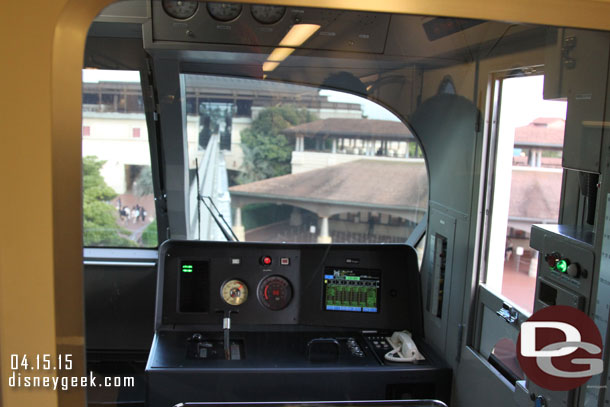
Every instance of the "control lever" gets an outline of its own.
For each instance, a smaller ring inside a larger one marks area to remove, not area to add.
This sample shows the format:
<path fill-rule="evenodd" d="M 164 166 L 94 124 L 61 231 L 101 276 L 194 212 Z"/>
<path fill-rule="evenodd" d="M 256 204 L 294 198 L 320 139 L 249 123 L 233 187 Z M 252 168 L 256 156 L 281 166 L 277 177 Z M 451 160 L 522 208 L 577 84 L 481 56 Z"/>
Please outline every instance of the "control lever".
<path fill-rule="evenodd" d="M 223 323 L 224 348 L 225 360 L 231 360 L 230 336 L 231 322 L 231 316 L 230 316 L 232 312 L 237 313 L 239 312 L 236 310 L 228 310 L 222 311 L 220 310 L 216 312 L 224 312 Z"/>

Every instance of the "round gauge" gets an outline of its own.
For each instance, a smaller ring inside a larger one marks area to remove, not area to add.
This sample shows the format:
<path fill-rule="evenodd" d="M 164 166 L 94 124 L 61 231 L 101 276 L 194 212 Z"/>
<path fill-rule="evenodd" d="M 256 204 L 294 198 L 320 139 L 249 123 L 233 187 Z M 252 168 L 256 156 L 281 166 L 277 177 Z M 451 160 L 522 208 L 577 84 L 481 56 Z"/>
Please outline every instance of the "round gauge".
<path fill-rule="evenodd" d="M 260 5 L 251 5 L 251 11 L 252 15 L 257 22 L 264 24 L 272 24 L 276 23 L 281 20 L 285 13 L 286 7 L 282 6 Z"/>
<path fill-rule="evenodd" d="M 199 4 L 197 0 L 162 0 L 162 5 L 166 13 L 172 17 L 178 19 L 187 19 L 193 16 L 197 9 Z"/>
<path fill-rule="evenodd" d="M 221 295 L 223 299 L 227 304 L 236 306 L 242 304 L 247 300 L 248 296 L 248 289 L 245 283 L 241 281 L 236 279 L 232 279 L 224 283 L 221 288 Z"/>
<path fill-rule="evenodd" d="M 288 305 L 292 298 L 292 287 L 288 280 L 279 276 L 271 276 L 262 280 L 258 288 L 258 296 L 259 300 L 263 306 L 271 310 L 275 311 L 283 309 Z"/>
<path fill-rule="evenodd" d="M 219 21 L 225 22 L 230 21 L 236 18 L 240 15 L 242 9 L 242 5 L 237 3 L 212 2 L 208 2 L 207 7 L 208 11 L 213 18 Z"/>

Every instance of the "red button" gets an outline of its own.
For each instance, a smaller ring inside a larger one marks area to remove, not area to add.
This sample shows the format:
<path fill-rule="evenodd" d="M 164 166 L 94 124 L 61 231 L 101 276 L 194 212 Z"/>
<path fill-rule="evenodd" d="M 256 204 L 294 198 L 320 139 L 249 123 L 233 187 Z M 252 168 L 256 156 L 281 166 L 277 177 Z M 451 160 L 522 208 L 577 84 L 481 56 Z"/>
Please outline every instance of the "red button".
<path fill-rule="evenodd" d="M 264 265 L 271 265 L 272 263 L 272 258 L 269 256 L 264 256 L 263 258 L 262 256 L 261 263 Z"/>
<path fill-rule="evenodd" d="M 545 255 L 545 260 L 549 266 L 549 267 L 554 268 L 559 260 L 560 260 L 560 256 L 559 253 L 555 252 L 548 254 Z"/>

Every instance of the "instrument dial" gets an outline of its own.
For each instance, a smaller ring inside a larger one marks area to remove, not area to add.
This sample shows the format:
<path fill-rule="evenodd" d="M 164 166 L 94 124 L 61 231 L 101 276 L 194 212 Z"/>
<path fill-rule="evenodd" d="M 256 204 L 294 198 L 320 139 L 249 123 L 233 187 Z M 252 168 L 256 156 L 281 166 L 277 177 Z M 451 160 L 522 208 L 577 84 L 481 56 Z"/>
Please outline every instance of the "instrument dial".
<path fill-rule="evenodd" d="M 197 0 L 162 0 L 162 5 L 166 13 L 172 17 L 178 19 L 187 19 L 193 16 L 197 10 L 199 4 Z"/>
<path fill-rule="evenodd" d="M 230 21 L 238 17 L 242 10 L 242 5 L 237 3 L 212 2 L 208 2 L 207 7 L 208 11 L 213 18 L 219 21 L 226 22 Z"/>
<path fill-rule="evenodd" d="M 290 303 L 293 294 L 291 285 L 288 280 L 280 276 L 271 276 L 262 280 L 258 289 L 258 297 L 261 304 L 268 309 L 275 311 L 283 309 Z"/>
<path fill-rule="evenodd" d="M 285 13 L 286 7 L 282 6 L 260 5 L 251 5 L 251 13 L 255 20 L 262 24 L 272 24 L 276 23 L 281 20 Z"/>
<path fill-rule="evenodd" d="M 247 300 L 248 296 L 248 289 L 245 283 L 241 281 L 236 279 L 232 279 L 224 283 L 221 288 L 221 295 L 223 299 L 227 304 L 235 306 L 243 304 Z"/>

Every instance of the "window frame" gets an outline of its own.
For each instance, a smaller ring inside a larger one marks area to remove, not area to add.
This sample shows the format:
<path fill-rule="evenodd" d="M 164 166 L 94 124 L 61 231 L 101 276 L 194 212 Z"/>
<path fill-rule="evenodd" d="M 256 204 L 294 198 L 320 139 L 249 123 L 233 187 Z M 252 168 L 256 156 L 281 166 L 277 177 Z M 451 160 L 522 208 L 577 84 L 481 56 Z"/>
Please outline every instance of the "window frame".
<path fill-rule="evenodd" d="M 514 323 L 517 329 L 523 321 L 527 320 L 531 314 L 500 293 L 490 290 L 486 284 L 488 274 L 489 244 L 493 214 L 493 202 L 495 190 L 495 171 L 497 163 L 499 128 L 499 119 L 501 111 L 501 98 L 504 79 L 535 75 L 544 75 L 544 65 L 535 65 L 529 67 L 507 70 L 492 71 L 488 75 L 485 109 L 484 141 L 486 145 L 481 158 L 481 187 L 482 191 L 481 200 L 481 211 L 483 219 L 479 231 L 479 251 L 477 288 L 475 296 L 475 306 L 473 311 L 472 346 L 479 353 L 483 335 L 483 312 L 485 307 L 498 311 L 505 306 L 517 311 L 517 321 Z"/>
<path fill-rule="evenodd" d="M 211 70 L 201 69 L 184 62 L 179 63 L 175 66 L 170 66 L 164 61 L 159 61 L 155 66 L 155 73 L 164 70 L 173 74 L 177 72 L 178 78 L 176 82 L 180 84 L 180 90 L 184 102 L 180 116 L 185 138 L 186 136 L 186 122 L 190 109 L 187 96 L 189 92 L 187 83 L 189 75 L 215 76 L 221 78 L 232 78 L 263 81 L 263 79 L 251 77 L 243 73 L 221 73 Z M 428 200 L 426 209 L 422 218 L 416 225 L 412 232 L 400 243 L 411 245 L 417 250 L 417 246 L 423 245 L 420 253 L 425 253 L 427 242 L 426 236 L 430 206 L 430 175 L 427 158 L 421 141 L 417 136 L 411 125 L 402 117 L 375 100 L 367 100 L 378 106 L 387 110 L 400 120 L 398 121 L 413 134 L 416 144 L 416 156 L 411 158 L 418 158 L 424 161 L 428 186 Z M 365 99 L 362 95 L 343 88 L 333 88 L 326 85 L 289 80 L 266 79 L 265 82 L 276 84 L 290 84 L 314 88 L 318 90 L 330 90 L 343 93 Z M 192 210 L 191 201 L 185 210 L 186 223 L 190 225 L 189 214 Z M 187 161 L 185 165 L 188 169 L 188 144 L 186 140 L 184 146 Z M 423 257 L 418 251 L 418 262 L 421 270 Z M 170 214 L 170 220 L 175 219 L 181 221 L 176 214 Z M 342 244 L 350 242 L 336 242 L 332 243 Z M 370 243 L 373 244 L 388 244 L 389 242 L 380 243 Z M 241 117 L 235 112 L 234 118 Z M 167 120 L 167 113 L 163 119 Z M 187 184 L 186 191 L 190 190 Z M 172 119 L 177 123 L 177 118 Z M 371 212 L 375 209 L 371 207 Z M 166 124 L 162 121 L 161 125 Z"/>
<path fill-rule="evenodd" d="M 482 208 L 484 215 L 484 221 L 479 232 L 480 236 L 480 252 L 478 285 L 486 286 L 488 272 L 491 228 L 493 216 L 493 202 L 496 188 L 495 177 L 497 162 L 499 130 L 499 119 L 501 111 L 501 99 L 503 83 L 505 79 L 538 75 L 544 75 L 544 68 L 541 64 L 517 69 L 494 71 L 489 74 L 485 115 L 485 137 L 487 144 L 487 148 L 484 154 L 482 166 L 484 170 L 483 192 L 483 203 Z M 514 308 L 521 308 L 500 293 L 495 293 L 498 297 L 505 298 Z M 523 310 L 526 314 L 530 313 Z"/>

